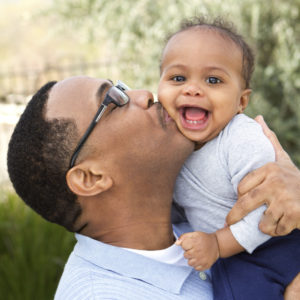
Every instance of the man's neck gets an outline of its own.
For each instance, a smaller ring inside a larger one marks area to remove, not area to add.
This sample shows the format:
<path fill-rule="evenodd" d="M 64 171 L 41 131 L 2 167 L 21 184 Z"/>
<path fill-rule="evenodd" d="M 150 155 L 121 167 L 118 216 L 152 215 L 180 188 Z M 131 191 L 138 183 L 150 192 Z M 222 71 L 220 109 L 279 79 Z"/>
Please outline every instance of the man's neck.
<path fill-rule="evenodd" d="M 164 249 L 170 246 L 174 243 L 174 238 L 172 226 L 170 221 L 153 221 L 149 222 L 145 221 L 140 221 L 136 222 L 131 222 L 118 227 L 107 228 L 104 233 L 104 231 L 93 234 L 91 237 L 100 241 L 108 244 L 120 247 L 144 250 L 159 250 Z"/>
<path fill-rule="evenodd" d="M 119 190 L 114 193 L 110 191 L 102 195 L 101 200 L 97 197 L 83 199 L 82 204 L 85 212 L 82 217 L 82 223 L 87 223 L 87 225 L 81 233 L 99 241 L 119 247 L 146 250 L 155 250 L 164 249 L 172 245 L 174 241 L 173 231 L 171 221 L 171 209 L 173 189 L 172 180 L 169 178 L 162 180 L 157 184 L 147 182 L 140 188 L 135 187 L 124 189 L 120 192 Z"/>

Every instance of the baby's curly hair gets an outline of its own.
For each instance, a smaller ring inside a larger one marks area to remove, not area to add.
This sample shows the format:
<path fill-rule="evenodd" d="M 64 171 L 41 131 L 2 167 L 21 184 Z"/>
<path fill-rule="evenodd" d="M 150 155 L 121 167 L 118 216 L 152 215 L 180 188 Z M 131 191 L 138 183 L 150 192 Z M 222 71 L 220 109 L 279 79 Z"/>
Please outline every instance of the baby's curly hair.
<path fill-rule="evenodd" d="M 81 208 L 77 200 L 77 196 L 70 191 L 66 182 L 66 173 L 68 170 L 69 161 L 75 144 L 78 139 L 78 134 L 76 125 L 74 121 L 69 119 L 60 119 L 46 120 L 45 115 L 46 105 L 49 92 L 56 82 L 54 81 L 46 84 L 34 95 L 26 107 L 15 128 L 9 143 L 7 158 L 8 173 L 16 191 L 23 201 L 43 217 L 49 221 L 62 225 L 70 231 L 75 231 L 74 224 L 76 219 L 81 213 Z"/>
<path fill-rule="evenodd" d="M 252 75 L 254 71 L 254 59 L 255 59 L 253 51 L 241 35 L 237 33 L 236 29 L 233 23 L 227 21 L 221 17 L 218 17 L 212 20 L 205 16 L 196 16 L 190 19 L 184 19 L 181 23 L 179 30 L 175 32 L 168 35 L 165 41 L 165 47 L 169 40 L 178 33 L 192 29 L 197 28 L 203 27 L 217 32 L 225 38 L 229 38 L 233 42 L 239 47 L 242 53 L 242 60 L 243 58 L 242 67 L 242 75 L 245 82 L 245 88 L 249 88 Z"/>

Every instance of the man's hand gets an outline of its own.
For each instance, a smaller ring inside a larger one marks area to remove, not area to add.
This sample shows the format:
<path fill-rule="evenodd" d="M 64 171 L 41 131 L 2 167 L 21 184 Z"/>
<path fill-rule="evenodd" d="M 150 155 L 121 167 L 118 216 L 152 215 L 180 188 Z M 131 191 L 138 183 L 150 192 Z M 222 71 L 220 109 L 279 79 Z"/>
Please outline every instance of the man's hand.
<path fill-rule="evenodd" d="M 300 272 L 294 279 L 287 287 L 284 294 L 284 300 L 295 300 L 300 298 Z"/>
<path fill-rule="evenodd" d="M 192 232 L 181 235 L 179 239 L 176 242 L 176 244 L 181 246 L 185 252 L 184 257 L 188 260 L 188 264 L 194 268 L 199 271 L 203 271 L 210 268 L 215 262 L 219 257 L 219 251 L 217 238 L 214 233 L 210 234 L 205 233 L 197 231 L 196 232 Z"/>
<path fill-rule="evenodd" d="M 257 116 L 256 120 L 262 127 L 265 135 L 267 136 L 273 145 L 276 155 L 276 162 L 268 164 L 248 174 L 240 183 L 238 187 L 238 200 L 227 216 L 226 221 L 228 225 L 235 223 L 245 216 L 251 211 L 266 203 L 267 208 L 259 225 L 260 230 L 272 236 L 285 235 L 289 233 L 296 228 L 300 229 L 300 171 L 293 163 L 288 155 L 281 146 L 275 134 L 268 127 L 261 116 Z"/>

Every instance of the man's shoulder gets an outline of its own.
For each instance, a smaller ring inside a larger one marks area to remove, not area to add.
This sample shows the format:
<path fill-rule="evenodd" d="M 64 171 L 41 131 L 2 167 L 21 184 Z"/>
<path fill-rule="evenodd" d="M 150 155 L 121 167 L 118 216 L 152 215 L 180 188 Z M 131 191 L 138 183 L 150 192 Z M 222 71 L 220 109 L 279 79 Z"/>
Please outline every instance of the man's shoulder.
<path fill-rule="evenodd" d="M 107 269 L 94 265 L 90 261 L 86 261 L 80 257 L 76 256 L 76 254 L 72 253 L 68 262 L 66 265 L 55 295 L 55 300 L 82 300 L 95 299 L 93 300 L 102 299 L 136 299 L 135 294 L 139 288 L 142 290 L 137 281 Z"/>
<path fill-rule="evenodd" d="M 81 299 L 93 299 L 95 293 L 94 288 L 96 286 L 100 293 L 102 289 L 108 288 L 109 284 L 107 279 L 110 277 L 107 275 L 108 271 L 97 267 L 90 262 L 85 260 L 73 253 L 70 256 L 66 264 L 55 295 L 55 300 L 66 300 L 70 299 L 74 300 Z"/>
<path fill-rule="evenodd" d="M 84 236 L 77 235 L 78 242 L 66 265 L 56 293 L 55 300 L 115 299 L 130 300 L 172 299 L 176 298 L 181 299 L 198 299 L 199 294 L 203 295 L 203 299 L 211 299 L 211 282 L 202 282 L 197 274 L 190 268 L 163 263 L 118 247 L 107 245 Z M 178 236 L 183 233 L 192 230 L 185 222 L 174 226 L 174 230 Z M 196 285 L 198 286 L 196 290 L 190 288 Z"/>

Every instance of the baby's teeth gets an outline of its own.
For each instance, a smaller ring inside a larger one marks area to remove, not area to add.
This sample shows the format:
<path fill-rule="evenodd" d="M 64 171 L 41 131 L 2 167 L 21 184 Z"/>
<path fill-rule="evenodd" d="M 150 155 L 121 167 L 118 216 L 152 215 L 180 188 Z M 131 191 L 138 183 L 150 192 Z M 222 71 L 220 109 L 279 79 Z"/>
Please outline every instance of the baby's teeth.
<path fill-rule="evenodd" d="M 201 122 L 202 121 L 191 120 L 187 120 L 186 119 L 187 123 L 194 124 L 200 124 Z"/>

